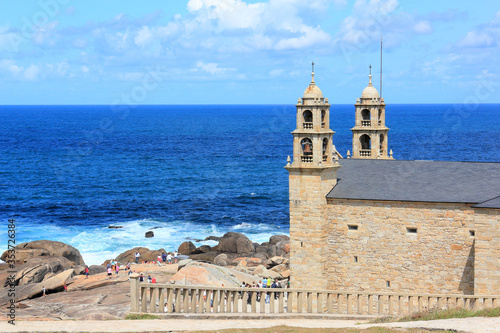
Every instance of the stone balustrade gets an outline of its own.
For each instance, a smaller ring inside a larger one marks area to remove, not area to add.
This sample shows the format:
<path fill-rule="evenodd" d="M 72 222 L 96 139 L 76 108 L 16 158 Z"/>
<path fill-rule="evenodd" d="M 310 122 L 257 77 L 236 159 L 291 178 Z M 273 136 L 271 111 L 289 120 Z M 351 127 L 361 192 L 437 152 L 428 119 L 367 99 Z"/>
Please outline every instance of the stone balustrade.
<path fill-rule="evenodd" d="M 463 295 L 441 294 L 413 294 L 374 292 L 354 292 L 327 290 L 290 289 L 278 288 L 231 288 L 200 286 L 186 286 L 166 284 L 154 284 L 139 282 L 134 273 L 131 277 L 131 312 L 148 313 L 244 313 L 263 314 L 281 313 L 316 314 L 327 314 L 392 315 L 401 315 L 434 308 L 440 309 L 461 307 L 471 309 L 500 306 L 500 295 Z"/>

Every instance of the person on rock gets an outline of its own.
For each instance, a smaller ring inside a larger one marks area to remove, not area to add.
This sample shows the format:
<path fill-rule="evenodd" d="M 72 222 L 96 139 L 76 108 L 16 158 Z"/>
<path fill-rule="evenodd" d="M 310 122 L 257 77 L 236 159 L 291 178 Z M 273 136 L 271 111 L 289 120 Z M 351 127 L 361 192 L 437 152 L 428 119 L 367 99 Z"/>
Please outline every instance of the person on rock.
<path fill-rule="evenodd" d="M 85 275 L 85 278 L 88 279 L 89 274 L 89 270 L 88 266 L 86 266 L 84 271 Z"/>
<path fill-rule="evenodd" d="M 169 265 L 173 264 L 172 263 L 172 255 L 170 252 L 167 256 L 167 260 Z"/>
<path fill-rule="evenodd" d="M 178 260 L 178 253 L 176 249 L 174 252 L 174 257 L 173 255 L 174 259 L 174 263 L 177 264 Z"/>
<path fill-rule="evenodd" d="M 138 250 L 135 254 L 135 263 L 138 264 L 139 264 L 140 254 Z"/>

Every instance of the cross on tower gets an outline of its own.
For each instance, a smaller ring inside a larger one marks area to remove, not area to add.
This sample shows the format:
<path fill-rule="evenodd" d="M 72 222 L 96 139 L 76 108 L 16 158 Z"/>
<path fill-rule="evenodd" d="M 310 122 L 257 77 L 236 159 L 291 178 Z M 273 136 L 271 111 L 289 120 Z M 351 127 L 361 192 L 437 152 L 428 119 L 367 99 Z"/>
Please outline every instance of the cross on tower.
<path fill-rule="evenodd" d="M 312 71 L 314 74 L 314 60 L 312 63 Z"/>
<path fill-rule="evenodd" d="M 370 76 L 371 74 L 371 70 L 372 66 L 371 65 L 369 66 L 370 72 Z"/>

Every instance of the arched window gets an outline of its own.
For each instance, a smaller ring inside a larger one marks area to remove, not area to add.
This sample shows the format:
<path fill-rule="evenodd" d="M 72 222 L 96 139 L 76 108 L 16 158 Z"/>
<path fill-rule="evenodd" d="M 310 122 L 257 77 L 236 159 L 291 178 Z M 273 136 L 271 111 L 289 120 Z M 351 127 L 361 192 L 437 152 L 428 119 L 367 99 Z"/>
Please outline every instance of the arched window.
<path fill-rule="evenodd" d="M 361 118 L 362 116 L 361 125 L 364 126 L 371 126 L 370 115 L 370 111 L 367 109 L 363 109 L 361 112 Z"/>
<path fill-rule="evenodd" d="M 382 109 L 379 109 L 378 116 L 378 125 L 382 125 Z"/>
<path fill-rule="evenodd" d="M 361 112 L 362 120 L 370 120 L 370 111 L 367 109 L 363 109 Z"/>
<path fill-rule="evenodd" d="M 379 147 L 381 154 L 383 151 L 384 142 L 384 138 L 385 138 L 383 134 L 380 134 L 380 147 Z"/>
<path fill-rule="evenodd" d="M 313 115 L 311 111 L 309 110 L 307 110 L 303 112 L 303 122 L 304 120 L 303 127 L 305 129 L 312 129 L 313 127 Z"/>
<path fill-rule="evenodd" d="M 321 128 L 325 128 L 325 126 L 326 112 L 327 111 L 323 110 L 321 112 Z"/>
<path fill-rule="evenodd" d="M 327 161 L 328 157 L 328 144 L 329 140 L 326 138 L 323 139 L 322 155 L 323 161 Z"/>
<path fill-rule="evenodd" d="M 313 147 L 312 142 L 309 138 L 305 138 L 301 141 L 302 153 L 302 154 L 308 156 L 313 154 Z"/>
<path fill-rule="evenodd" d="M 361 149 L 366 150 L 370 150 L 371 148 L 371 142 L 370 137 L 366 134 L 365 134 L 360 137 L 360 139 Z"/>

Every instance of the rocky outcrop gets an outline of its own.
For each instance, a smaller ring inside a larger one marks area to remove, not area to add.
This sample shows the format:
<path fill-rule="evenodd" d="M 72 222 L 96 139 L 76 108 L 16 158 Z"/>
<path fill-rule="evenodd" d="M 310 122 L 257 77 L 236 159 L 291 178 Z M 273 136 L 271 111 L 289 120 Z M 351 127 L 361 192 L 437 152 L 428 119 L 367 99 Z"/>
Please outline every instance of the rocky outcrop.
<path fill-rule="evenodd" d="M 228 258 L 227 254 L 223 254 L 225 253 L 221 254 L 220 254 L 214 258 L 214 264 L 220 266 L 227 266 L 228 264 Z"/>
<path fill-rule="evenodd" d="M 240 272 L 238 272 L 218 266 L 204 263 L 192 263 L 179 270 L 176 274 L 170 278 L 169 283 L 185 285 L 197 285 L 214 286 L 237 287 L 241 285 L 242 281 L 255 281 L 256 279 L 254 276 Z"/>
<path fill-rule="evenodd" d="M 15 281 L 16 285 L 25 285 L 40 282 L 72 267 L 74 263 L 63 257 L 39 257 L 30 259 L 24 264 L 17 268 L 17 273 L 15 277 Z"/>
<path fill-rule="evenodd" d="M 196 246 L 190 241 L 185 241 L 179 246 L 178 251 L 180 254 L 184 255 L 188 255 L 192 254 L 196 250 Z"/>
<path fill-rule="evenodd" d="M 94 275 L 105 272 L 106 271 L 106 267 L 101 265 L 91 265 L 89 268 L 89 275 Z"/>
<path fill-rule="evenodd" d="M 247 238 L 244 234 L 233 232 L 228 232 L 222 237 L 218 245 L 214 249 L 219 252 L 226 253 L 249 254 L 254 252 L 254 246 L 251 240 Z"/>
<path fill-rule="evenodd" d="M 73 266 L 80 265 L 86 265 L 79 251 L 72 246 L 61 242 L 45 240 L 39 240 L 26 243 L 23 243 L 15 247 L 16 253 L 16 261 L 21 262 L 27 262 L 30 258 L 51 256 L 56 257 L 63 257 L 73 262 Z M 5 251 L 0 258 L 4 261 L 7 259 L 8 251 Z"/>
<path fill-rule="evenodd" d="M 137 247 L 126 251 L 122 253 L 116 257 L 116 261 L 122 264 L 126 264 L 128 262 L 135 262 L 135 253 L 138 252 L 140 253 L 140 261 L 156 261 L 158 256 L 167 252 L 163 249 L 155 250 L 150 250 L 144 247 Z"/>
<path fill-rule="evenodd" d="M 154 237 L 154 232 L 152 231 L 147 231 L 145 234 L 145 238 L 150 238 Z"/>

